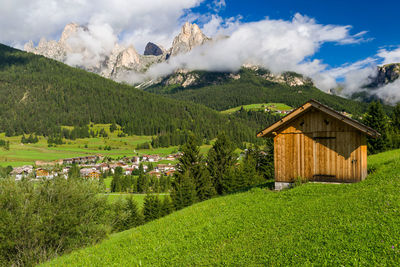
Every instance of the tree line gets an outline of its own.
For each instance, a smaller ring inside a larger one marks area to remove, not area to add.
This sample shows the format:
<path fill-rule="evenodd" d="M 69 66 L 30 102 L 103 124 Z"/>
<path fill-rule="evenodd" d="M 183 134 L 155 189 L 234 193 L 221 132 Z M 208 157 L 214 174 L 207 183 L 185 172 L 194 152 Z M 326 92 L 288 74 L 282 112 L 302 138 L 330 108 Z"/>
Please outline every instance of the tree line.
<path fill-rule="evenodd" d="M 387 115 L 384 110 L 382 104 L 379 102 L 371 102 L 366 113 L 364 115 L 362 122 L 366 125 L 378 131 L 381 135 L 379 138 L 367 138 L 368 146 L 368 153 L 373 154 L 379 153 L 387 150 L 400 148 L 400 103 L 396 105 L 391 114 Z"/>

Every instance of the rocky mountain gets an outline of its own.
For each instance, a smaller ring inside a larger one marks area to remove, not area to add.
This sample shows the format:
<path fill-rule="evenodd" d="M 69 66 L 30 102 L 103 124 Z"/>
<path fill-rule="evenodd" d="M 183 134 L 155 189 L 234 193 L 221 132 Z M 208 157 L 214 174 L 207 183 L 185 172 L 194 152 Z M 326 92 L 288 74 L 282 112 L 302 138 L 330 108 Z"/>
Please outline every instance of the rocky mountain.
<path fill-rule="evenodd" d="M 174 86 L 179 86 L 185 88 L 204 86 L 220 84 L 233 80 L 240 80 L 242 77 L 240 71 L 235 73 L 227 72 L 215 72 L 195 71 L 191 71 L 180 69 L 174 73 L 163 78 L 151 84 L 151 85 Z M 312 80 L 299 74 L 291 72 L 287 72 L 280 74 L 274 74 L 269 71 L 254 65 L 248 64 L 242 65 L 242 67 L 251 71 L 256 76 L 266 81 L 274 83 L 287 85 L 291 87 L 302 86 L 313 86 Z M 150 86 L 150 84 L 148 83 L 140 87 L 143 88 Z"/>
<path fill-rule="evenodd" d="M 151 65 L 168 61 L 170 57 L 189 52 L 196 47 L 212 41 L 212 39 L 206 36 L 201 30 L 198 25 L 186 22 L 181 29 L 180 33 L 175 37 L 170 48 L 166 50 L 160 45 L 151 42 L 147 43 L 143 55 L 138 53 L 135 47 L 122 45 L 116 42 L 111 49 L 105 49 L 97 54 L 93 54 L 85 45 L 81 45 L 82 36 L 91 37 L 90 28 L 73 23 L 66 25 L 59 41 L 42 39 L 35 48 L 33 42 L 27 43 L 24 48 L 25 51 L 45 56 L 82 69 L 99 74 L 104 77 L 118 81 L 122 81 L 132 83 L 137 75 L 143 75 Z M 159 77 L 152 80 L 148 80 L 136 86 L 142 89 L 157 84 L 182 86 L 184 88 L 194 86 L 217 84 L 230 79 L 236 80 L 241 78 L 239 73 L 210 73 L 210 75 L 200 75 L 195 71 L 191 71 L 183 69 L 178 69 L 172 74 L 165 77 Z M 311 80 L 300 75 L 290 74 L 286 73 L 280 74 L 273 74 L 264 70 L 257 66 L 247 64 L 242 66 L 257 72 L 259 76 L 268 81 L 284 84 L 291 86 L 301 86 L 307 84 L 313 84 Z"/>
<path fill-rule="evenodd" d="M 367 87 L 371 87 L 373 88 L 382 86 L 393 82 L 399 78 L 400 76 L 400 63 L 395 63 L 391 64 L 388 64 L 383 66 L 379 66 L 377 72 L 377 76 L 373 78 L 373 79 L 372 83 Z"/>
<path fill-rule="evenodd" d="M 90 34 L 88 28 L 75 23 L 71 23 L 65 26 L 60 39 L 58 41 L 52 40 L 48 41 L 42 38 L 36 48 L 31 40 L 24 47 L 25 51 L 30 52 L 54 59 L 70 65 L 82 68 L 87 70 L 115 80 L 119 80 L 133 71 L 137 73 L 144 73 L 152 64 L 164 62 L 171 56 L 188 52 L 195 47 L 203 44 L 211 39 L 204 35 L 198 26 L 187 22 L 182 28 L 178 36 L 176 36 L 173 42 L 172 47 L 167 50 L 161 46 L 150 42 L 147 44 L 143 55 L 139 54 L 133 46 L 125 46 L 118 43 L 114 43 L 114 48 L 109 51 L 105 51 L 99 54 L 94 55 L 84 46 L 79 44 L 80 36 L 84 34 Z"/>
<path fill-rule="evenodd" d="M 169 55 L 173 56 L 180 53 L 184 53 L 188 52 L 194 48 L 194 47 L 202 45 L 206 42 L 212 39 L 204 35 L 200 28 L 196 24 L 192 24 L 187 21 L 182 28 L 180 34 L 176 36 L 173 42 L 172 46 L 169 50 Z"/>
<path fill-rule="evenodd" d="M 166 51 L 162 46 L 154 44 L 155 43 L 149 42 L 146 46 L 145 48 L 144 55 L 151 55 L 158 56 L 166 53 Z"/>

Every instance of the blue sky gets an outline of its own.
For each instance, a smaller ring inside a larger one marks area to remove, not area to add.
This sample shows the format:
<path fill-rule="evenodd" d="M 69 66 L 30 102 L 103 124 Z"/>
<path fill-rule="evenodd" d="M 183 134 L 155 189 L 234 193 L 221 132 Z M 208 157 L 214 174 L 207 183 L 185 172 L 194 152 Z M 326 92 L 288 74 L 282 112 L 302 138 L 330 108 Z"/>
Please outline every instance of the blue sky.
<path fill-rule="evenodd" d="M 319 58 L 333 67 L 337 67 L 343 64 L 363 59 L 375 55 L 380 48 L 388 48 L 400 45 L 400 23 L 399 19 L 400 1 L 394 0 L 385 1 L 359 0 L 338 0 L 334 1 L 314 0 L 301 1 L 297 0 L 273 0 L 259 1 L 255 0 L 237 1 L 226 0 L 226 6 L 219 11 L 220 17 L 235 17 L 241 14 L 243 22 L 259 21 L 267 17 L 271 19 L 276 19 L 291 20 L 296 13 L 299 13 L 315 19 L 320 24 L 348 25 L 352 26 L 351 33 L 355 34 L 363 31 L 367 31 L 364 37 L 368 40 L 359 44 L 343 45 L 328 43 L 323 44 L 321 48 L 313 57 Z M 207 3 L 193 10 L 202 13 L 210 12 Z M 209 4 L 214 1 L 208 1 Z"/>

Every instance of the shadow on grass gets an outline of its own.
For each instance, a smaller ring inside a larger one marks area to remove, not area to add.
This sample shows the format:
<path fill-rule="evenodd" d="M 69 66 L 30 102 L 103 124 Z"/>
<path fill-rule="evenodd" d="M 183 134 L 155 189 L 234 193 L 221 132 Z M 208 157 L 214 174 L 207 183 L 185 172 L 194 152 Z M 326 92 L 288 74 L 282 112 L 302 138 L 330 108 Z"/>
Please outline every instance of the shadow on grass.
<path fill-rule="evenodd" d="M 252 189 L 256 188 L 265 189 L 273 190 L 274 188 L 274 180 L 272 179 L 270 180 L 269 180 L 264 183 L 241 188 L 233 191 L 229 193 L 227 193 L 227 195 L 231 194 L 240 193 L 246 192 L 251 190 Z"/>

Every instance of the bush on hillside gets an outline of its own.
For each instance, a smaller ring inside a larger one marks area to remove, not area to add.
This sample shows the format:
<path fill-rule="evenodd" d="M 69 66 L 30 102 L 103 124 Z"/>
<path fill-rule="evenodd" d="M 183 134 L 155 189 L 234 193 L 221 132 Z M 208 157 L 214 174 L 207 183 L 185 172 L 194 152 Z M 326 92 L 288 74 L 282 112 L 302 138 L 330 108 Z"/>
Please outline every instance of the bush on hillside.
<path fill-rule="evenodd" d="M 0 265 L 17 266 L 30 266 L 53 257 L 83 246 L 95 243 L 104 238 L 109 230 L 106 214 L 107 206 L 106 199 L 98 196 L 99 188 L 98 183 L 75 179 L 66 180 L 61 178 L 53 180 L 35 183 L 28 181 L 17 182 L 10 179 L 0 179 Z"/>

